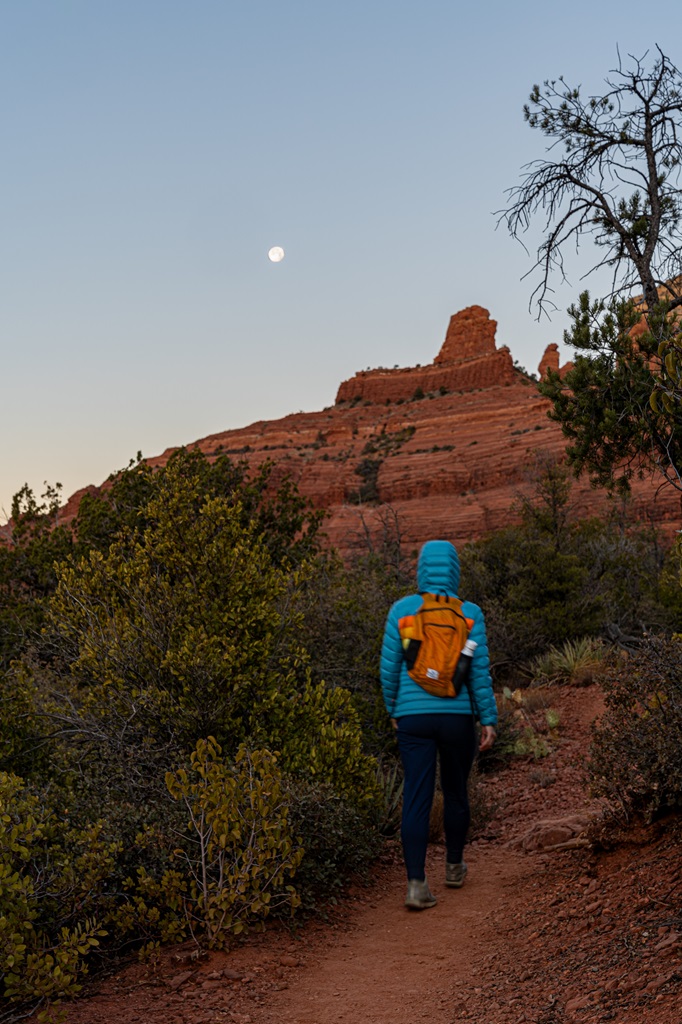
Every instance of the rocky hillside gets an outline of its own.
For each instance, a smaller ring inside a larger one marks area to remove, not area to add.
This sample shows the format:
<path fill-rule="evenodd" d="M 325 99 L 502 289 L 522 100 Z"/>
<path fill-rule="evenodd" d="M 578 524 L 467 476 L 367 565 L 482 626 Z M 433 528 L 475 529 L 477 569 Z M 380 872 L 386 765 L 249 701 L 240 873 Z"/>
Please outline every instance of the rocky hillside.
<path fill-rule="evenodd" d="M 274 460 L 277 475 L 290 474 L 304 494 L 331 513 L 326 529 L 331 541 L 347 553 L 397 520 L 403 541 L 409 546 L 438 535 L 462 544 L 510 523 L 510 506 L 518 493 L 531 491 L 538 460 L 562 454 L 565 445 L 559 427 L 547 418 L 548 402 L 538 395 L 532 380 L 514 364 L 508 347 L 496 347 L 496 322 L 479 306 L 471 306 L 452 317 L 442 346 L 431 365 L 389 370 L 384 368 L 360 372 L 340 385 L 335 405 L 319 412 L 293 414 L 274 421 L 259 421 L 246 427 L 209 436 L 190 445 L 213 457 L 223 452 L 256 466 L 266 459 Z M 669 488 L 657 494 L 656 480 L 636 481 L 631 517 L 657 523 L 670 532 L 680 524 L 679 496 Z M 604 510 L 607 499 L 581 480 L 573 493 L 578 515 Z M 559 369 L 558 346 L 550 344 L 538 370 Z M 66 518 L 74 513 L 81 495 L 75 494 L 65 510 Z M 164 465 L 174 449 L 148 461 L 154 466 Z"/>

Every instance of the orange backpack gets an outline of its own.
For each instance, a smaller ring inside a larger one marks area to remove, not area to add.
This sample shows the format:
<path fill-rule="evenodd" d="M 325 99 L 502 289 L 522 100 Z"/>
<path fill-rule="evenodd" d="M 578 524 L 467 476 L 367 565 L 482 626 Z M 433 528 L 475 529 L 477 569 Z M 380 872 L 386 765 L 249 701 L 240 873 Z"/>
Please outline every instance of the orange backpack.
<path fill-rule="evenodd" d="M 400 618 L 398 624 L 408 672 L 411 678 L 431 694 L 444 697 L 455 697 L 458 692 L 453 680 L 459 659 L 474 621 L 465 617 L 462 611 L 462 602 L 457 598 L 425 592 L 422 596 L 422 605 L 415 613 Z"/>

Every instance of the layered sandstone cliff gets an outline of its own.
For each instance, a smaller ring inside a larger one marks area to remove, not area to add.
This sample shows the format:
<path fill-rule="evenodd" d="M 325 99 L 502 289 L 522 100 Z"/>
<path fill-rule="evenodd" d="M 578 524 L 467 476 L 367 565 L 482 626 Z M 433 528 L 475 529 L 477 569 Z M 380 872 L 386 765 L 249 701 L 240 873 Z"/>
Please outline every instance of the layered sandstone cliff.
<path fill-rule="evenodd" d="M 300 413 L 213 435 L 190 444 L 212 458 L 224 453 L 255 468 L 267 459 L 273 461 L 275 481 L 289 475 L 316 506 L 329 512 L 325 530 L 330 541 L 347 554 L 397 527 L 407 552 L 428 538 L 443 537 L 460 544 L 506 526 L 516 518 L 512 507 L 520 494 L 531 494 L 543 461 L 563 457 L 565 443 L 559 427 L 548 418 L 549 403 L 539 395 L 532 379 L 515 367 L 509 350 L 495 344 L 496 323 L 482 307 L 473 306 L 452 317 L 441 349 L 431 365 L 404 369 L 364 371 L 340 386 L 335 405 L 320 412 Z M 670 535 L 680 525 L 680 496 L 669 487 L 659 491 L 656 479 L 635 480 L 629 518 L 660 526 Z M 582 479 L 575 484 L 572 500 L 576 516 L 604 513 L 609 508 L 606 496 Z M 560 370 L 558 346 L 549 345 L 538 371 Z M 76 513 L 80 495 L 74 495 L 63 511 L 65 520 Z M 173 449 L 147 461 L 154 466 L 165 465 Z"/>
<path fill-rule="evenodd" d="M 565 443 L 559 427 L 547 418 L 549 403 L 539 395 L 532 379 L 515 367 L 508 348 L 495 346 L 496 323 L 482 307 L 474 306 L 452 316 L 442 348 L 431 365 L 404 369 L 363 371 L 340 385 L 335 406 L 320 412 L 295 414 L 276 421 L 261 421 L 244 428 L 214 435 L 192 444 L 212 458 L 223 452 L 257 467 L 266 457 L 274 462 L 276 479 L 289 473 L 305 496 L 330 514 L 325 528 L 330 541 L 347 553 L 398 525 L 402 540 L 411 549 L 430 537 L 444 537 L 460 544 L 508 525 L 515 517 L 512 507 L 519 495 L 531 493 L 544 461 L 564 456 Z M 668 534 L 680 524 L 679 495 L 670 488 L 659 491 L 653 479 L 635 480 L 630 517 L 661 526 Z M 573 499 L 576 516 L 606 512 L 609 503 L 603 492 L 593 490 L 585 479 L 576 482 Z M 540 375 L 549 368 L 561 372 L 557 345 L 549 345 L 539 366 Z M 164 465 L 172 450 L 149 462 Z"/>
<path fill-rule="evenodd" d="M 443 346 L 432 364 L 422 367 L 388 370 L 383 369 L 362 371 L 340 385 L 336 400 L 337 404 L 346 401 L 366 401 L 382 403 L 411 399 L 422 394 L 484 388 L 511 383 L 515 373 L 511 355 L 507 346 L 497 350 L 495 343 L 496 322 L 490 319 L 488 311 L 479 306 L 472 306 L 455 315 L 451 319 Z"/>

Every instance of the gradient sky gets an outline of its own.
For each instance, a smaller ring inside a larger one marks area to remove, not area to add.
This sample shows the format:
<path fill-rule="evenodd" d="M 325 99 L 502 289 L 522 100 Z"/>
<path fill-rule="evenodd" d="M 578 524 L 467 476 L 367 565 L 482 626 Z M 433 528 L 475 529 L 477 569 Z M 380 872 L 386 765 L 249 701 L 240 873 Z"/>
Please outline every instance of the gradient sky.
<path fill-rule="evenodd" d="M 141 450 L 145 457 L 231 427 L 332 405 L 340 382 L 367 367 L 426 364 L 438 353 L 451 314 L 473 303 L 485 306 L 499 323 L 497 338 L 521 364 L 534 371 L 548 341 L 561 342 L 565 313 L 538 324 L 528 307 L 530 259 L 494 218 L 525 162 L 543 154 L 544 140 L 523 122 L 522 107 L 534 82 L 561 75 L 587 93 L 598 92 L 619 51 L 640 56 L 658 41 L 679 66 L 680 1 L 662 0 L 654 8 L 659 37 L 651 37 L 641 3 L 629 0 L 459 3 L 434 0 L 68 0 L 2 0 L 0 15 L 0 523 L 24 481 L 41 493 L 44 481 L 63 483 L 65 497 L 86 483 L 99 483 Z M 588 252 L 573 266 L 570 286 L 556 287 L 560 311 L 578 295 Z M 270 246 L 283 245 L 287 257 L 278 265 L 266 259 Z"/>

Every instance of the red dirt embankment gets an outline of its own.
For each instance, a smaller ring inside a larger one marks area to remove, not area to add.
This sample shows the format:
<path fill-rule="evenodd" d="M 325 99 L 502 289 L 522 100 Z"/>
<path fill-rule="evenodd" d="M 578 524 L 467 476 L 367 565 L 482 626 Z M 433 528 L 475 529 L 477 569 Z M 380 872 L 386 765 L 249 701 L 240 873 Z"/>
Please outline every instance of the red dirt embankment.
<path fill-rule="evenodd" d="M 497 809 L 487 833 L 468 848 L 469 876 L 461 891 L 442 885 L 444 850 L 436 844 L 429 849 L 428 875 L 439 904 L 421 914 L 404 910 L 404 873 L 397 849 L 387 855 L 368 886 L 356 886 L 326 922 L 313 921 L 292 932 L 275 926 L 228 953 L 193 959 L 190 948 L 166 950 L 155 966 L 136 966 L 93 987 L 87 997 L 69 1006 L 68 1024 L 332 1024 L 412 1024 L 417 1019 L 439 1024 L 553 1024 L 612 1021 L 618 1024 L 679 1024 L 682 1020 L 682 821 L 673 821 L 630 833 L 612 852 L 584 846 L 583 823 L 600 809 L 587 798 L 581 784 L 590 724 L 602 707 L 598 688 L 562 691 L 556 704 L 561 714 L 559 737 L 550 755 L 539 762 L 521 762 L 483 782 Z"/>

